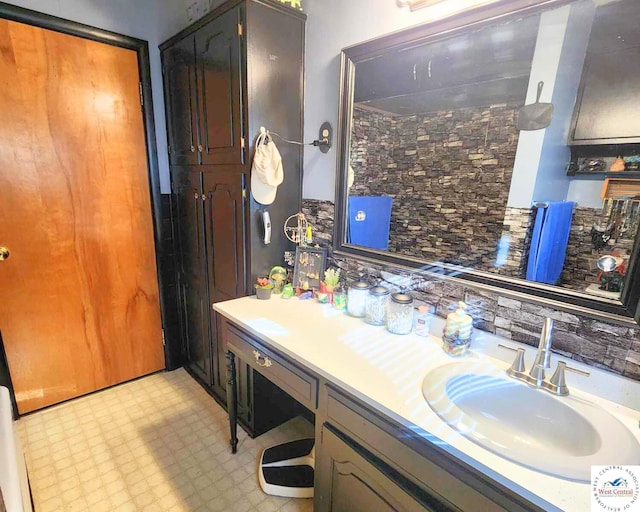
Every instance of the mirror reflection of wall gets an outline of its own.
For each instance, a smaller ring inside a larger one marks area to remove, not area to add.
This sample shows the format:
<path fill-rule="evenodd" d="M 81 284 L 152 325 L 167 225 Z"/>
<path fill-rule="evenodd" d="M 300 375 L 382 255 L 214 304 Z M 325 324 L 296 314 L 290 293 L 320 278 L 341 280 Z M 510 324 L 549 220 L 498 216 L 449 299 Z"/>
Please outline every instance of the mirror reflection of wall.
<path fill-rule="evenodd" d="M 356 63 L 350 138 L 350 162 L 354 179 L 349 188 L 347 242 L 433 262 L 442 262 L 516 278 L 556 285 L 611 299 L 619 299 L 629 256 L 638 231 L 640 182 L 640 92 L 637 88 L 640 70 L 640 1 L 580 0 L 564 6 L 421 44 L 389 51 L 378 57 Z M 611 254 L 607 266 L 597 261 Z"/>

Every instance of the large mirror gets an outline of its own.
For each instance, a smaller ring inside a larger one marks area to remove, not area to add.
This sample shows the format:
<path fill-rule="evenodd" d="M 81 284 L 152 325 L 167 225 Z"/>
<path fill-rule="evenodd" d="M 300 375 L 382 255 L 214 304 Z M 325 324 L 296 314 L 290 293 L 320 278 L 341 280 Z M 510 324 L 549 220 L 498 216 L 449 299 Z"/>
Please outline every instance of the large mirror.
<path fill-rule="evenodd" d="M 346 49 L 343 53 L 340 166 L 341 176 L 338 186 L 336 251 L 412 266 L 531 294 L 620 317 L 636 316 L 640 279 L 637 262 L 640 211 L 640 0 L 603 0 L 547 1 L 533 7 L 523 0 L 464 13 L 455 18 L 411 29 Z"/>

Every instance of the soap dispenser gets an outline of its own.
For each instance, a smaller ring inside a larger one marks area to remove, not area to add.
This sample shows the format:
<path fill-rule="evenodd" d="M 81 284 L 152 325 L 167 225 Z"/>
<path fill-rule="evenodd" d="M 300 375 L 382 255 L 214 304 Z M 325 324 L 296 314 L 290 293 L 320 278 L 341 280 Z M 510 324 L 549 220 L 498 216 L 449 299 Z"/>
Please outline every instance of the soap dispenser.
<path fill-rule="evenodd" d="M 471 342 L 471 337 L 473 328 L 472 317 L 466 312 L 467 306 L 464 302 L 459 302 L 457 310 L 447 316 L 446 323 L 443 334 L 443 348 L 446 353 L 453 356 L 461 356 L 467 353 Z"/>

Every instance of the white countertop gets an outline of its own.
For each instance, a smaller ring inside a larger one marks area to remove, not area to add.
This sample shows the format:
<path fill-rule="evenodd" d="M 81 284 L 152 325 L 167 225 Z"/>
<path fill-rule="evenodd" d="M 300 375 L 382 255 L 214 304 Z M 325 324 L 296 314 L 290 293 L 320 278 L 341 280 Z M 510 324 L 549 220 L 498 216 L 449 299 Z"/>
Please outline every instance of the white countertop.
<path fill-rule="evenodd" d="M 274 295 L 271 300 L 258 300 L 253 296 L 214 304 L 215 310 L 253 334 L 259 339 L 330 381 L 337 384 L 386 415 L 407 426 L 530 501 L 547 510 L 582 512 L 590 509 L 590 493 L 589 484 L 575 482 L 543 474 L 507 460 L 475 444 L 451 428 L 434 413 L 422 396 L 422 382 L 427 372 L 437 366 L 455 361 L 441 350 L 441 341 L 437 336 L 421 337 L 414 334 L 403 336 L 390 334 L 385 328 L 368 325 L 362 319 L 354 318 L 311 300 L 302 301 L 296 298 L 286 300 Z M 603 407 L 625 424 L 639 441 L 640 383 L 554 355 L 553 361 L 564 360 L 574 367 L 591 372 L 590 378 L 568 373 L 567 379 L 572 395 L 590 400 Z M 498 347 L 498 343 L 527 349 L 527 368 L 532 361 L 536 349 L 476 330 L 470 357 L 487 360 L 506 369 L 513 358 L 513 353 Z M 443 319 L 434 318 L 431 333 L 442 332 Z"/>

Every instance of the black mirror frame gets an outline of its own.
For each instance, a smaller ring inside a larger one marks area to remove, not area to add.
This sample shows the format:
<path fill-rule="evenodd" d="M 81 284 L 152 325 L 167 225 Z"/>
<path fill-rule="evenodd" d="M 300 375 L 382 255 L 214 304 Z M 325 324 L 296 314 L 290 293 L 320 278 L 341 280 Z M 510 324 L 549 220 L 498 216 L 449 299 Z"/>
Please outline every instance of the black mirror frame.
<path fill-rule="evenodd" d="M 589 297 L 582 293 L 553 286 L 506 277 L 448 264 L 427 262 L 414 258 L 352 245 L 346 243 L 346 222 L 347 174 L 348 170 L 355 67 L 357 63 L 380 55 L 393 48 L 423 43 L 445 36 L 450 36 L 470 28 L 477 28 L 497 21 L 539 12 L 548 8 L 566 5 L 576 0 L 511 0 L 468 10 L 456 15 L 394 33 L 343 49 L 341 56 L 340 100 L 337 145 L 337 159 L 338 173 L 335 192 L 335 221 L 333 241 L 334 256 L 387 265 L 428 277 L 452 280 L 462 285 L 478 288 L 580 315 L 629 326 L 640 324 L 640 244 L 637 236 L 630 259 L 626 282 L 620 301 Z"/>

